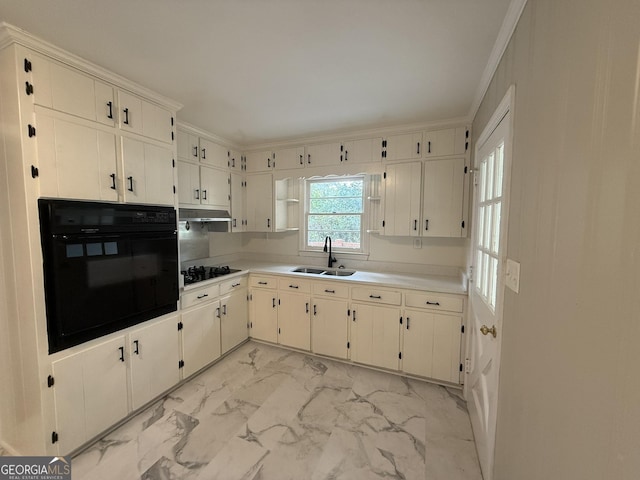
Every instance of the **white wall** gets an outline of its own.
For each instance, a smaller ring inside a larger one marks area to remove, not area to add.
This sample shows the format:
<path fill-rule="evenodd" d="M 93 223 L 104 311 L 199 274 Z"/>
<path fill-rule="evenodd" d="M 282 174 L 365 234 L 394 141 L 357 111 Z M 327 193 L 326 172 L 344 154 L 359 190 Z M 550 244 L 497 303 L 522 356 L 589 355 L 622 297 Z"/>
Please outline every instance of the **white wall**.
<path fill-rule="evenodd" d="M 640 3 L 636 0 L 605 2 L 598 0 L 530 0 L 473 123 L 476 139 L 510 84 L 516 84 L 515 129 L 508 249 L 508 256 L 522 263 L 520 293 L 506 292 L 495 470 L 496 480 L 544 480 L 637 479 L 640 475 L 640 376 L 636 371 L 640 360 L 640 273 L 640 50 Z"/>

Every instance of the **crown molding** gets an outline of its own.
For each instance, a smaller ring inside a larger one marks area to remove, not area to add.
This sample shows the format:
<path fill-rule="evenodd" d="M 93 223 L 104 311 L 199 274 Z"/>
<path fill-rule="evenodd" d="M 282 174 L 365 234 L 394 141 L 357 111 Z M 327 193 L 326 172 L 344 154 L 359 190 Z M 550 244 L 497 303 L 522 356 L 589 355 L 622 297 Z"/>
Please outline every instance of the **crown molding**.
<path fill-rule="evenodd" d="M 214 142 L 222 145 L 231 149 L 243 151 L 244 146 L 236 143 L 225 138 L 207 131 L 199 127 L 183 121 L 178 118 L 177 125 L 178 130 L 184 131 L 190 133 L 199 137 L 203 137 Z"/>
<path fill-rule="evenodd" d="M 474 118 L 487 91 L 499 64 L 513 34 L 528 0 L 511 0 L 511 1 L 495 42 L 487 64 L 484 70 L 468 115 L 470 119 Z"/>
<path fill-rule="evenodd" d="M 108 70 L 37 37 L 19 28 L 5 22 L 0 22 L 0 50 L 15 43 L 24 47 L 97 77 L 132 93 L 144 96 L 175 111 L 179 110 L 184 106 L 176 101 L 147 88 Z"/>

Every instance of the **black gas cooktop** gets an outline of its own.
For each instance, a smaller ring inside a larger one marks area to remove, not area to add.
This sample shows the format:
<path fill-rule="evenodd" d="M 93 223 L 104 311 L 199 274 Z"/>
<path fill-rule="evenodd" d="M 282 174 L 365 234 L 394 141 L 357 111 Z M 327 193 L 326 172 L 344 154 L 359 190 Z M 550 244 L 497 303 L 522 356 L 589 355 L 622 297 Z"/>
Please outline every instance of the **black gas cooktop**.
<path fill-rule="evenodd" d="M 191 266 L 180 272 L 184 277 L 184 284 L 188 285 L 234 273 L 241 271 L 237 269 L 232 269 L 228 266 Z"/>

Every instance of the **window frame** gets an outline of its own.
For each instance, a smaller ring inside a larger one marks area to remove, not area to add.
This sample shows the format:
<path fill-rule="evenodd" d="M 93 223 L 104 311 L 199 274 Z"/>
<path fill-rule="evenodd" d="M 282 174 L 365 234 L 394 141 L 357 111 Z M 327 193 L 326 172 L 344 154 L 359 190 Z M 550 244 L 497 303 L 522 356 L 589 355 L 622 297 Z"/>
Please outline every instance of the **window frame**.
<path fill-rule="evenodd" d="M 360 248 L 358 249 L 339 247 L 332 244 L 332 252 L 342 255 L 351 255 L 360 256 L 369 254 L 369 232 L 367 229 L 369 214 L 369 202 L 367 201 L 370 181 L 368 174 L 352 174 L 348 175 L 338 175 L 316 176 L 303 179 L 302 191 L 304 208 L 301 209 L 300 230 L 300 244 L 299 249 L 301 253 L 313 255 L 326 256 L 327 254 L 323 252 L 323 246 L 315 247 L 309 246 L 307 242 L 308 238 L 308 224 L 310 212 L 310 188 L 312 183 L 331 182 L 338 182 L 348 180 L 358 180 L 362 181 L 362 213 L 352 215 L 360 215 L 361 222 L 360 227 Z"/>

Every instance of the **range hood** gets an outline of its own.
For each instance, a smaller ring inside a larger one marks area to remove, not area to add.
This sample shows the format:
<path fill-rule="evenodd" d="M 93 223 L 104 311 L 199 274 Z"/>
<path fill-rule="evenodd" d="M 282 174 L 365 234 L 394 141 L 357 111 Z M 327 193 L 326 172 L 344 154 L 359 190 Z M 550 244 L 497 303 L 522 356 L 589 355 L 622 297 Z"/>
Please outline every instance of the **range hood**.
<path fill-rule="evenodd" d="M 231 222 L 231 217 L 228 211 L 224 210 L 192 208 L 179 208 L 179 221 L 204 222 Z"/>

